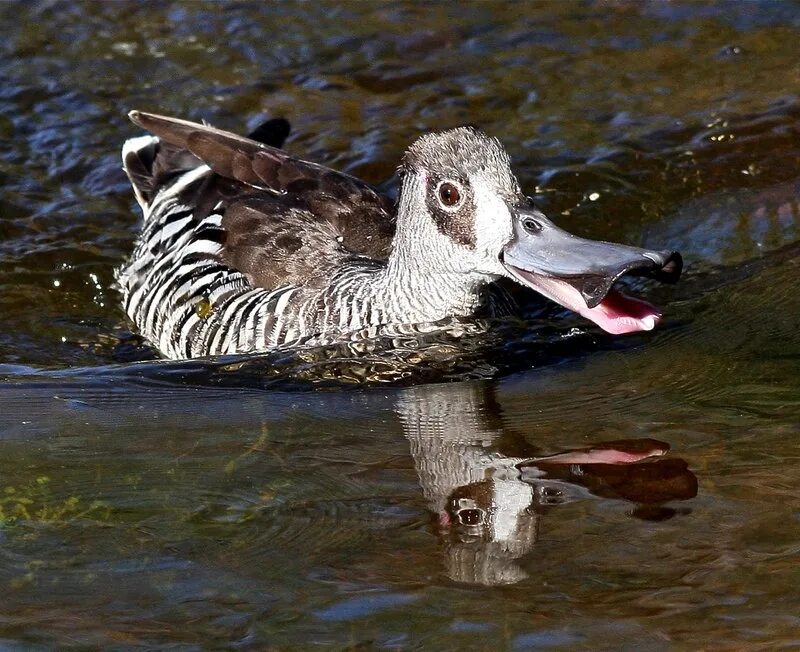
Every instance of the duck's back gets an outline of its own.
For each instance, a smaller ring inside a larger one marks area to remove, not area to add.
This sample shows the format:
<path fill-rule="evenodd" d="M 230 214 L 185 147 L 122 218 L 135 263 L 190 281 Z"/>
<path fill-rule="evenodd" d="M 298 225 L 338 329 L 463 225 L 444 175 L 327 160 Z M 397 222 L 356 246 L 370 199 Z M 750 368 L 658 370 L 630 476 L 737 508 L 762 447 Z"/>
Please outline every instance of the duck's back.
<path fill-rule="evenodd" d="M 363 182 L 324 167 L 296 159 L 278 148 L 287 132 L 274 122 L 259 129 L 260 142 L 198 124 L 136 112 L 133 120 L 156 135 L 130 139 L 123 148 L 123 163 L 145 216 L 144 226 L 133 255 L 117 276 L 127 312 L 142 332 L 166 357 L 177 358 L 266 350 L 288 341 L 317 334 L 312 299 L 325 311 L 325 288 L 336 277 L 357 266 L 381 265 L 388 253 L 394 231 L 394 216 L 389 200 Z"/>

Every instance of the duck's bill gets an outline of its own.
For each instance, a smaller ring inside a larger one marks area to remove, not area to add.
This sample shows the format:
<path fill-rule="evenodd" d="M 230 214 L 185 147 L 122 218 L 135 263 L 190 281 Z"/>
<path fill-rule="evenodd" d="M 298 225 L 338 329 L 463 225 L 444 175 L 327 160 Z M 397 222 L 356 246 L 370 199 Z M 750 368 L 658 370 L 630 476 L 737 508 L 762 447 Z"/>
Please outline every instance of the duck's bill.
<path fill-rule="evenodd" d="M 513 278 L 550 299 L 590 320 L 610 334 L 620 334 L 652 330 L 661 319 L 661 313 L 651 304 L 641 299 L 628 296 L 613 286 L 624 275 L 646 276 L 671 284 L 678 280 L 683 265 L 680 253 L 669 251 L 654 251 L 616 244 L 579 238 L 557 227 L 538 211 L 517 209 L 515 219 L 515 237 L 504 249 L 502 262 Z"/>

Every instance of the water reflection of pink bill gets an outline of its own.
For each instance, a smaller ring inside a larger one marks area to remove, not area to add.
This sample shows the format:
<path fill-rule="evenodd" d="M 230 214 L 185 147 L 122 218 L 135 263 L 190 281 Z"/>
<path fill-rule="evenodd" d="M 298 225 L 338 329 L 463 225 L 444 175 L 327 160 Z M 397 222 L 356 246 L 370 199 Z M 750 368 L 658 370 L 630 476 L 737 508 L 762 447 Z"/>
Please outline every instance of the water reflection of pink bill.
<path fill-rule="evenodd" d="M 627 464 L 636 463 L 649 458 L 663 456 L 669 451 L 670 447 L 667 443 L 652 439 L 638 439 L 634 440 L 624 440 L 601 443 L 588 448 L 573 450 L 548 456 L 531 458 L 520 464 L 520 468 L 527 466 L 539 466 L 543 464 Z"/>

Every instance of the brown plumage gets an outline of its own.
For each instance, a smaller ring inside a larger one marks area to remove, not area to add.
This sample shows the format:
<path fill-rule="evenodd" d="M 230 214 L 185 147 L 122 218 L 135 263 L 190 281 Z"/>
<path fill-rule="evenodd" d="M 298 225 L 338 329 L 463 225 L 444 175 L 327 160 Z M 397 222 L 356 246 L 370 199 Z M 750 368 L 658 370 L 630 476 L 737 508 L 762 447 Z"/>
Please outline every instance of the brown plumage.
<path fill-rule="evenodd" d="M 245 275 L 253 286 L 268 289 L 287 284 L 316 285 L 333 269 L 352 257 L 386 260 L 395 230 L 395 212 L 390 200 L 363 181 L 320 165 L 299 159 L 278 148 L 208 126 L 134 110 L 130 115 L 133 122 L 157 136 L 171 147 L 160 150 L 153 165 L 154 170 L 163 152 L 174 166 L 177 153 L 197 165 L 198 160 L 208 165 L 217 175 L 201 186 L 192 200 L 198 215 L 212 210 L 221 203 L 225 209 L 222 224 L 225 234 L 221 256 L 222 262 Z M 188 169 L 184 164 L 173 169 Z"/>

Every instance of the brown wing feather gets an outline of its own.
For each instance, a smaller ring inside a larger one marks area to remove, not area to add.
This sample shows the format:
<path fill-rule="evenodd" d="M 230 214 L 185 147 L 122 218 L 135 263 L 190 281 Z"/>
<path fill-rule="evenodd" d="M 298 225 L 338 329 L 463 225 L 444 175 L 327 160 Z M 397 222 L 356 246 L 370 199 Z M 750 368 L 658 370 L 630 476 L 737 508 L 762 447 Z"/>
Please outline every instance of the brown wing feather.
<path fill-rule="evenodd" d="M 203 190 L 224 203 L 223 227 L 227 234 L 222 253 L 226 263 L 245 274 L 255 286 L 273 288 L 285 283 L 303 283 L 315 278 L 354 255 L 381 260 L 387 258 L 395 227 L 395 216 L 391 201 L 366 183 L 346 174 L 296 158 L 284 151 L 210 126 L 133 110 L 129 115 L 133 122 L 173 145 L 186 150 L 209 166 L 222 179 Z M 207 197 L 196 199 L 206 206 L 211 200 Z"/>
<path fill-rule="evenodd" d="M 256 198 L 246 198 L 226 209 L 223 219 L 223 227 L 227 234 L 226 246 L 223 251 L 225 263 L 232 268 L 244 271 L 251 284 L 257 287 L 276 288 L 286 284 L 312 286 L 327 282 L 326 273 L 347 259 L 347 252 L 337 245 L 335 232 L 328 224 L 311 220 L 303 213 L 278 205 L 273 201 Z"/>

